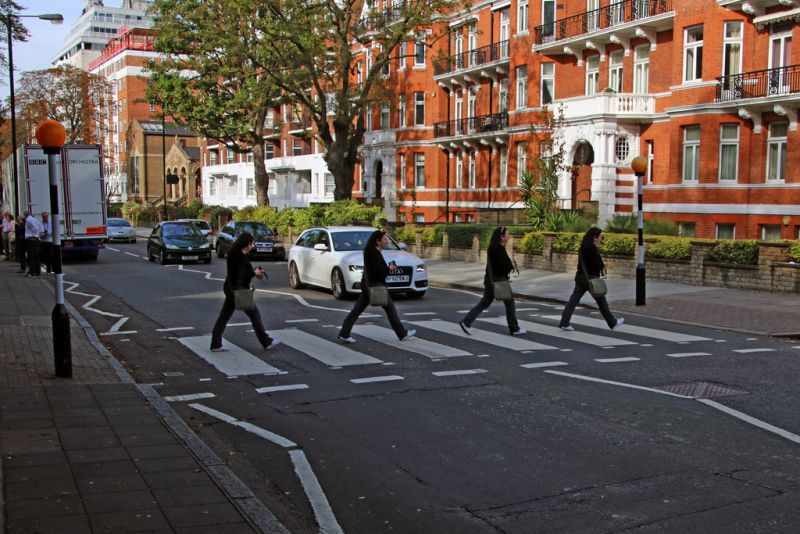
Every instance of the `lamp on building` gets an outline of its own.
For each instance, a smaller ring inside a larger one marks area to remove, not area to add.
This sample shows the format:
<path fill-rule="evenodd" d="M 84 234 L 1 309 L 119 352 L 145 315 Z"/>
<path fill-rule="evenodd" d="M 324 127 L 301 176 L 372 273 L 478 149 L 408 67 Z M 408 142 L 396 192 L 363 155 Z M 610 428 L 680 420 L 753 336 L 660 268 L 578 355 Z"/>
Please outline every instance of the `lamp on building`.
<path fill-rule="evenodd" d="M 14 210 L 16 216 L 20 213 L 19 206 L 18 170 L 17 151 L 17 144 L 15 106 L 14 81 L 13 50 L 12 42 L 13 38 L 12 33 L 13 21 L 18 18 L 36 18 L 49 21 L 53 24 L 59 25 L 63 23 L 63 16 L 59 14 L 25 15 L 6 13 L 0 15 L 5 23 L 7 28 L 8 59 L 9 71 L 9 81 L 11 124 L 12 157 L 13 167 L 12 171 L 14 192 Z"/>
<path fill-rule="evenodd" d="M 637 178 L 638 216 L 638 261 L 636 269 L 636 300 L 635 305 L 640 306 L 645 305 L 646 296 L 645 287 L 645 273 L 644 256 L 643 233 L 643 178 L 647 170 L 647 159 L 641 156 L 637 156 L 632 160 L 631 167 Z"/>

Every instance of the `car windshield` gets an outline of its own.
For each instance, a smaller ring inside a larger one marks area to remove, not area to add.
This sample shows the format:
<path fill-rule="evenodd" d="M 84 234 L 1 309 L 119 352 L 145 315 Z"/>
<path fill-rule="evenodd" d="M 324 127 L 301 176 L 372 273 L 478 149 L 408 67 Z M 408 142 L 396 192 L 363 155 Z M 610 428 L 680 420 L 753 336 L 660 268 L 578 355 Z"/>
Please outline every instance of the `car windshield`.
<path fill-rule="evenodd" d="M 185 224 L 172 224 L 164 225 L 162 233 L 164 237 L 174 237 L 178 238 L 197 237 L 203 237 L 202 233 L 191 223 Z"/>
<path fill-rule="evenodd" d="M 339 251 L 351 251 L 362 250 L 370 236 L 375 230 L 356 230 L 352 231 L 348 231 L 332 232 L 333 244 L 334 250 Z M 396 243 L 390 238 L 383 250 L 398 250 Z"/>
<path fill-rule="evenodd" d="M 211 230 L 210 226 L 209 225 L 206 221 L 194 221 L 195 225 L 202 230 Z"/>
<path fill-rule="evenodd" d="M 107 222 L 108 226 L 117 227 L 129 227 L 130 225 L 128 221 L 124 219 L 108 219 Z"/>
<path fill-rule="evenodd" d="M 264 224 L 260 223 L 246 223 L 241 226 L 241 231 L 247 232 L 254 236 L 255 239 L 259 239 L 270 238 L 274 236 L 273 231 L 269 227 Z"/>

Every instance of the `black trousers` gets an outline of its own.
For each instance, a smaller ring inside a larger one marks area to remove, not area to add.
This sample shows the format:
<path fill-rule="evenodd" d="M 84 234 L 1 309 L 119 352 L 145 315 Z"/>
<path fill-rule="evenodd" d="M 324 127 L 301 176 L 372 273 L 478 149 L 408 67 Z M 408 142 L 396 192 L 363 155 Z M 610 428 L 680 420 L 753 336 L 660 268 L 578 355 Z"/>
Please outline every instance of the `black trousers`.
<path fill-rule="evenodd" d="M 40 246 L 39 251 L 40 257 L 40 261 L 45 267 L 47 273 L 51 273 L 53 270 L 53 257 L 52 259 L 53 244 L 50 242 L 40 241 Z"/>
<path fill-rule="evenodd" d="M 229 289 L 227 284 L 224 284 L 225 301 L 212 331 L 211 347 L 220 347 L 222 344 L 222 336 L 228 322 L 236 310 L 233 291 Z M 265 332 L 260 313 L 257 306 L 250 310 L 244 312 L 249 318 L 259 341 L 264 348 L 268 347 L 272 343 L 272 338 Z"/>
<path fill-rule="evenodd" d="M 575 287 L 572 294 L 564 308 L 560 322 L 560 327 L 569 326 L 572 315 L 584 294 L 589 290 L 588 285 L 584 277 L 575 278 Z M 592 295 L 598 305 L 600 311 L 610 328 L 613 328 L 616 324 L 616 319 L 610 310 L 605 296 L 596 296 Z"/>
<path fill-rule="evenodd" d="M 463 321 L 466 326 L 470 327 L 479 315 L 495 301 L 494 294 L 493 285 L 487 274 L 484 278 L 484 292 L 481 299 L 468 313 Z M 519 328 L 516 316 L 515 301 L 513 299 L 503 301 L 505 308 L 508 327 L 511 333 L 516 332 Z"/>
<path fill-rule="evenodd" d="M 41 268 L 39 258 L 39 239 L 33 238 L 26 238 L 25 242 L 25 246 L 27 258 L 28 274 L 40 276 Z"/>
<path fill-rule="evenodd" d="M 345 338 L 350 337 L 353 326 L 358 318 L 369 305 L 369 290 L 367 289 L 362 291 L 353 308 L 344 321 L 339 334 L 340 336 Z M 402 340 L 406 336 L 407 332 L 400 318 L 390 294 L 387 305 L 382 307 L 386 314 L 391 326 L 398 338 Z"/>
<path fill-rule="evenodd" d="M 26 259 L 26 242 L 24 238 L 17 238 L 15 241 L 15 258 L 20 264 L 20 272 L 25 271 L 27 266 Z"/>

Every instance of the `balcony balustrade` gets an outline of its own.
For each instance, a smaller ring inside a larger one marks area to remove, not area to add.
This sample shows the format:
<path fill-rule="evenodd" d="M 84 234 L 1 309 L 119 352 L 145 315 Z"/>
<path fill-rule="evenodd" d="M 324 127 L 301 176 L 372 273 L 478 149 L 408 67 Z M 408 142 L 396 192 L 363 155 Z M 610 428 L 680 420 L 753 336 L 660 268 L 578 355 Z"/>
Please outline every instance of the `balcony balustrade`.
<path fill-rule="evenodd" d="M 465 136 L 478 135 L 486 133 L 498 132 L 508 128 L 508 112 L 500 112 L 494 114 L 470 117 L 448 121 L 434 123 L 434 138 Z"/>
<path fill-rule="evenodd" d="M 534 29 L 535 37 L 535 45 L 540 45 L 584 35 L 600 30 L 658 15 L 672 11 L 672 0 L 626 0 L 615 3 L 539 26 Z"/>
<path fill-rule="evenodd" d="M 594 115 L 609 115 L 621 118 L 629 118 L 646 119 L 655 113 L 655 97 L 647 94 L 625 93 L 597 93 L 597 94 L 561 100 L 551 105 L 555 109 L 562 104 L 565 120 L 578 119 Z"/>
<path fill-rule="evenodd" d="M 762 98 L 785 95 L 800 94 L 800 64 L 730 75 L 717 78 L 718 82 L 716 97 L 717 102 L 728 102 L 756 98 Z"/>
<path fill-rule="evenodd" d="M 434 77 L 448 74 L 484 65 L 488 63 L 510 58 L 510 41 L 507 40 L 495 43 L 473 50 L 450 56 L 439 60 L 434 63 Z"/>
<path fill-rule="evenodd" d="M 356 33 L 378 31 L 390 25 L 403 19 L 403 9 L 401 6 L 393 7 L 381 12 L 375 12 L 361 19 L 356 26 Z"/>

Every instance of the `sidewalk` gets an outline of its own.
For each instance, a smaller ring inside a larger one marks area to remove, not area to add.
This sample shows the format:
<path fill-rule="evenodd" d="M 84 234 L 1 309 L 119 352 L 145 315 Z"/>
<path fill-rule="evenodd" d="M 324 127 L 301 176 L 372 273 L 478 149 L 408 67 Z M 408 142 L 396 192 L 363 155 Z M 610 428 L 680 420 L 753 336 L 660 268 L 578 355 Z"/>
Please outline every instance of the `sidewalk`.
<path fill-rule="evenodd" d="M 800 295 L 794 294 L 761 292 L 698 286 L 652 281 L 646 283 L 646 306 L 635 306 L 635 279 L 609 278 L 608 283 L 608 300 L 612 311 L 619 315 L 641 315 L 683 323 L 764 335 L 800 337 Z M 568 299 L 574 286 L 574 273 L 557 273 L 532 269 L 523 269 L 519 278 L 512 277 L 512 287 L 517 296 L 563 303 Z M 426 260 L 430 285 L 483 291 L 484 264 L 438 260 Z M 587 293 L 581 303 L 595 308 L 593 299 Z"/>
<path fill-rule="evenodd" d="M 53 277 L 44 274 L 38 279 L 17 274 L 18 263 L 0 260 L 0 428 L 0 531 L 9 533 L 162 531 L 171 532 L 287 532 L 269 511 L 206 445 L 200 441 L 150 385 L 136 385 L 126 371 L 98 341 L 91 327 L 71 308 L 72 379 L 54 377 L 51 314 L 54 304 Z"/>

